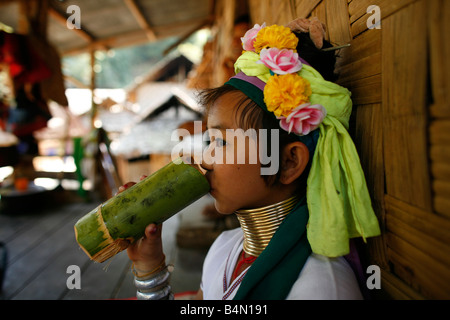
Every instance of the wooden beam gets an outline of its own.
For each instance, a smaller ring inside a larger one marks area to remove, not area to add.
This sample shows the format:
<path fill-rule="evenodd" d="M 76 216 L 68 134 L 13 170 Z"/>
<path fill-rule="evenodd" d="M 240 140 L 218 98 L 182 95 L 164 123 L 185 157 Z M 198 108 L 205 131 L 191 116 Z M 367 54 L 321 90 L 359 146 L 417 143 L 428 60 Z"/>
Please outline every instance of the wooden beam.
<path fill-rule="evenodd" d="M 49 16 L 56 20 L 58 23 L 65 27 L 67 27 L 67 19 L 69 18 L 55 9 L 53 7 L 49 6 L 48 11 Z M 79 36 L 85 40 L 90 43 L 94 42 L 96 40 L 90 33 L 85 30 L 81 29 L 73 29 L 74 32 Z"/>
<path fill-rule="evenodd" d="M 9 4 L 17 2 L 17 0 L 0 0 L 0 7 L 5 5 L 9 5 Z"/>
<path fill-rule="evenodd" d="M 74 55 L 88 52 L 93 49 L 100 50 L 110 50 L 107 48 L 113 48 L 122 47 L 140 44 L 148 43 L 148 39 L 143 30 L 139 30 L 126 32 L 117 36 L 113 36 L 102 39 L 97 40 L 87 45 L 62 51 L 61 54 L 65 56 Z"/>
<path fill-rule="evenodd" d="M 60 53 L 65 56 L 74 55 L 87 52 L 93 48 L 97 50 L 103 50 L 106 48 L 116 48 L 142 44 L 148 43 L 148 39 L 145 33 L 141 28 L 136 30 L 127 32 L 113 36 L 102 39 L 98 39 L 90 44 L 85 46 L 65 50 Z M 206 20 L 201 18 L 202 19 L 194 19 L 190 20 L 180 23 L 175 27 L 173 26 L 161 27 L 161 39 L 175 33 L 180 27 L 186 29 L 193 28 L 193 26 L 202 24 Z"/>
<path fill-rule="evenodd" d="M 125 3 L 128 8 L 136 20 L 139 25 L 145 32 L 149 41 L 154 41 L 158 38 L 157 37 L 154 31 L 138 6 L 135 0 L 124 0 Z"/>

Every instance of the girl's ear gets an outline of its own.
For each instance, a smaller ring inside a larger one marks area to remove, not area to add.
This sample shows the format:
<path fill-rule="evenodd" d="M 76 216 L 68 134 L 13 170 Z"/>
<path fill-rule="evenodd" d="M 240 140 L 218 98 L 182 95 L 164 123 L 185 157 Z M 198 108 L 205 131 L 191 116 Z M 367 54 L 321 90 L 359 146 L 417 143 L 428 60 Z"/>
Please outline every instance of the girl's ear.
<path fill-rule="evenodd" d="M 309 160 L 309 151 L 306 145 L 299 141 L 297 142 L 292 142 L 285 146 L 282 152 L 281 167 L 281 173 L 279 181 L 283 184 L 287 185 L 292 183 L 301 176 L 307 165 Z"/>

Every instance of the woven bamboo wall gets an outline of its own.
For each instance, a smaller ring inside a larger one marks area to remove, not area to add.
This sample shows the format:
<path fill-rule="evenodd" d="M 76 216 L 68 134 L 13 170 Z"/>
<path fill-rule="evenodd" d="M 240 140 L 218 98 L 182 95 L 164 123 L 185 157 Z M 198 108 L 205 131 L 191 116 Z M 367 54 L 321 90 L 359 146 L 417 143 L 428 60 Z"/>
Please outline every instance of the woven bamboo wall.
<path fill-rule="evenodd" d="M 354 104 L 351 132 L 358 150 L 376 211 L 383 233 L 381 237 L 370 239 L 365 249 L 370 264 L 377 264 L 381 269 L 381 289 L 374 293 L 374 297 L 401 299 L 450 299 L 450 112 L 449 81 L 445 80 L 450 77 L 450 43 L 446 35 L 450 34 L 450 24 L 446 23 L 444 17 L 450 15 L 450 1 L 438 0 L 247 0 L 251 23 L 285 24 L 295 18 L 316 16 L 327 25 L 327 39 L 335 45 L 350 43 L 352 47 L 340 50 L 336 70 L 340 75 L 338 82 L 352 91 Z M 217 2 L 218 32 L 215 55 L 215 66 L 221 65 L 232 37 L 233 20 L 236 16 L 236 4 L 244 1 L 221 0 Z M 368 29 L 367 22 L 374 12 L 366 13 L 370 5 L 380 6 L 381 20 L 381 29 Z M 215 85 L 223 83 L 223 74 L 215 71 Z"/>

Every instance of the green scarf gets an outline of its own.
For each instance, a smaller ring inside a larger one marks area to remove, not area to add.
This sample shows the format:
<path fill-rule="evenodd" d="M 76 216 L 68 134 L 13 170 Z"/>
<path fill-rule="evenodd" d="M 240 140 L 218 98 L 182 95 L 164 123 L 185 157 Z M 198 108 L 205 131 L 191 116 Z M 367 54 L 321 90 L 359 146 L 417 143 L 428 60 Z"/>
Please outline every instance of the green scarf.
<path fill-rule="evenodd" d="M 284 220 L 266 248 L 250 267 L 241 284 L 239 289 L 233 300 L 284 300 L 290 292 L 293 284 L 297 279 L 306 261 L 312 252 L 306 236 L 306 227 L 308 219 L 308 209 L 304 198 Z"/>

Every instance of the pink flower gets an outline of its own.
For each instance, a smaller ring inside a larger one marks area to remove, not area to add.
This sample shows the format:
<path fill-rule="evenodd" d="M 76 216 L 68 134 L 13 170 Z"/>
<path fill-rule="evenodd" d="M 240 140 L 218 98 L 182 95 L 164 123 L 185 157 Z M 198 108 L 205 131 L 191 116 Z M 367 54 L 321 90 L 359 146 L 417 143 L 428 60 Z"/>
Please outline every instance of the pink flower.
<path fill-rule="evenodd" d="M 299 58 L 299 55 L 292 50 L 284 49 L 281 50 L 277 48 L 269 48 L 267 49 L 263 49 L 260 54 L 260 60 L 256 63 L 263 64 L 267 67 L 273 71 L 271 72 L 281 75 L 295 73 L 302 69 L 302 64 Z"/>
<path fill-rule="evenodd" d="M 243 49 L 246 51 L 255 51 L 254 46 L 254 42 L 257 36 L 258 32 L 262 29 L 266 27 L 266 23 L 264 23 L 261 27 L 259 24 L 255 24 L 255 26 L 251 29 L 247 31 L 245 35 L 241 39 L 243 45 Z"/>
<path fill-rule="evenodd" d="M 312 131 L 318 128 L 327 114 L 326 110 L 323 106 L 319 105 L 311 105 L 308 103 L 301 105 L 292 111 L 288 117 L 279 117 L 280 121 L 280 125 L 282 129 L 290 133 L 292 132 L 298 135 L 307 135 Z"/>

